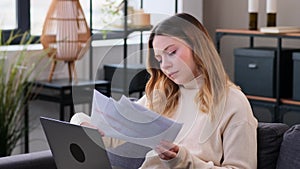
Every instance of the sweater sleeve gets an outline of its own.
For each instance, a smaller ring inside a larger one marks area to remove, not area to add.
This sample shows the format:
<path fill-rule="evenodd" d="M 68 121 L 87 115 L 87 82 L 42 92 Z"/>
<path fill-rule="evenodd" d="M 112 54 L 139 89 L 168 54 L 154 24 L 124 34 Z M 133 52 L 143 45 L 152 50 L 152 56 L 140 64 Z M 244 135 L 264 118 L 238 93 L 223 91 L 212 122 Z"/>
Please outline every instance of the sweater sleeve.
<path fill-rule="evenodd" d="M 71 119 L 70 122 L 72 124 L 80 125 L 82 122 L 86 122 L 91 123 L 91 117 L 84 113 L 80 112 L 75 114 L 74 114 Z M 125 143 L 125 141 L 117 139 L 116 139 L 109 137 L 104 137 L 106 136 L 102 137 L 105 147 L 110 148 L 114 148 L 124 143 Z"/>
<path fill-rule="evenodd" d="M 82 112 L 78 112 L 73 115 L 70 121 L 71 125 L 72 124 L 80 125 L 82 122 L 86 122 L 91 123 L 91 117 L 88 115 Z M 125 143 L 125 141 L 109 137 L 105 137 L 104 135 L 103 139 L 104 145 L 108 148 L 114 148 L 120 145 Z M 146 98 L 144 95 L 143 97 L 136 101 L 136 103 L 145 106 L 146 104 Z"/>
<path fill-rule="evenodd" d="M 228 128 L 225 132 L 223 136 L 224 159 L 220 166 L 215 166 L 212 161 L 204 161 L 198 157 L 190 153 L 185 147 L 181 146 L 179 151 L 176 157 L 170 160 L 162 160 L 162 163 L 169 168 L 175 169 L 184 168 L 192 169 L 196 168 L 207 169 L 256 169 L 257 165 L 256 160 L 257 162 L 257 149 L 255 141 L 256 141 L 256 126 L 250 124 L 245 122 L 236 124 Z"/>

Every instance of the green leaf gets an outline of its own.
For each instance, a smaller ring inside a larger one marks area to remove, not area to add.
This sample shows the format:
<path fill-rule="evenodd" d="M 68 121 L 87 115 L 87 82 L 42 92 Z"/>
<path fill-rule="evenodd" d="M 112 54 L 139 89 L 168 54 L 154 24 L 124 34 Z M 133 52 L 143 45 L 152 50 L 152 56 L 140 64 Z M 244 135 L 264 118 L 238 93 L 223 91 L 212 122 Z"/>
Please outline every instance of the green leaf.
<path fill-rule="evenodd" d="M 11 32 L 9 39 L 0 46 L 8 45 L 16 38 L 20 38 L 21 36 L 21 41 L 20 45 L 24 45 L 24 49 L 18 52 L 11 58 L 7 58 L 7 51 L 0 51 L 0 96 L 1 94 L 0 103 L 0 156 L 7 156 L 11 154 L 17 143 L 24 134 L 26 130 L 24 123 L 24 110 L 26 103 L 30 96 L 31 91 L 35 89 L 35 86 L 29 85 L 28 81 L 33 80 L 43 71 L 38 69 L 43 69 L 47 66 L 40 68 L 37 67 L 44 57 L 47 57 L 49 50 L 44 50 L 37 54 L 37 59 L 34 63 L 30 63 L 27 59 L 30 54 L 26 47 L 33 42 L 33 38 L 27 33 L 23 33 L 23 34 Z M 0 38 L 1 41 L 1 35 Z"/>

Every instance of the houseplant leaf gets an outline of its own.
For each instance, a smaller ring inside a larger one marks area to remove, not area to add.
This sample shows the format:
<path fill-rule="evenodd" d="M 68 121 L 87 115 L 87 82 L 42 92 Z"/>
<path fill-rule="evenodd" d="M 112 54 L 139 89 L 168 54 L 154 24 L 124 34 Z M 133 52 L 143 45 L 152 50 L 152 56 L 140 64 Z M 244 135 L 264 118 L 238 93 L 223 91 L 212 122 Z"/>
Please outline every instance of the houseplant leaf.
<path fill-rule="evenodd" d="M 26 129 L 24 125 L 24 108 L 32 90 L 34 90 L 34 86 L 29 85 L 28 81 L 33 80 L 37 77 L 41 71 L 42 67 L 38 68 L 38 65 L 47 54 L 48 52 L 44 50 L 38 53 L 36 57 L 37 59 L 33 62 L 29 58 L 32 54 L 27 50 L 27 46 L 33 42 L 33 38 L 27 38 L 29 37 L 28 33 L 20 34 L 13 34 L 13 32 L 7 42 L 1 43 L 1 47 L 8 45 L 13 39 L 17 38 L 21 38 L 20 44 L 23 48 L 14 55 L 8 57 L 6 50 L 1 50 L 0 55 L 0 123 L 0 156 L 7 156 L 11 154 L 17 143 L 23 135 Z"/>

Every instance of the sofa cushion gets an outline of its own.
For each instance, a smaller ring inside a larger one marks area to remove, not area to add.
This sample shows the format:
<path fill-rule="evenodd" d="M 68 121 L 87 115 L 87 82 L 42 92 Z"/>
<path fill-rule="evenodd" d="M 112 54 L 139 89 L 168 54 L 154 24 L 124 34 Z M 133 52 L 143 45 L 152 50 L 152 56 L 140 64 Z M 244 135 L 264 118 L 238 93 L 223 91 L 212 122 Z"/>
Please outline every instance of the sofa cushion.
<path fill-rule="evenodd" d="M 280 144 L 281 146 L 282 139 L 284 132 L 288 130 L 289 126 L 285 124 L 281 123 L 266 123 L 260 122 L 258 125 L 257 135 L 258 143 L 258 152 L 257 150 L 258 156 L 258 169 L 275 169 L 276 167 L 276 163 L 280 149 Z"/>
<path fill-rule="evenodd" d="M 45 151 L 33 152 L 31 153 L 14 155 L 0 158 L 0 169 L 56 169 L 56 166 L 50 150 L 43 150 Z"/>
<path fill-rule="evenodd" d="M 142 164 L 145 158 L 147 152 L 151 150 L 149 147 L 146 147 L 142 146 L 132 143 L 127 142 L 113 149 L 109 149 L 108 151 L 108 155 L 112 166 L 119 168 L 126 169 L 135 169 L 139 168 Z"/>
<path fill-rule="evenodd" d="M 283 139 L 281 146 L 277 164 L 277 169 L 299 169 L 300 167 L 300 124 L 298 124 L 293 126 L 284 134 Z"/>

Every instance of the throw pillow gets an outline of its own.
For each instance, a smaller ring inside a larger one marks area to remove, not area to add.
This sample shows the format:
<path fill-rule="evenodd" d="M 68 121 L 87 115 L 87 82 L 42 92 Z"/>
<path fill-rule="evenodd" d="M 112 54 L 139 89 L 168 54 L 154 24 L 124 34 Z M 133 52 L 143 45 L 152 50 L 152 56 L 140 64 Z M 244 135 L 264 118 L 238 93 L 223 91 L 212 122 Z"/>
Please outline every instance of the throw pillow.
<path fill-rule="evenodd" d="M 288 130 L 289 126 L 285 124 L 281 123 L 267 123 L 259 122 L 258 127 L 257 133 L 258 145 L 258 152 L 257 150 L 258 156 L 258 164 L 257 169 L 275 169 L 276 167 L 276 163 L 280 149 L 282 139 L 284 132 Z"/>
<path fill-rule="evenodd" d="M 300 124 L 298 124 L 293 126 L 284 134 L 283 139 L 281 146 L 277 164 L 277 169 L 299 169 L 300 167 Z"/>

